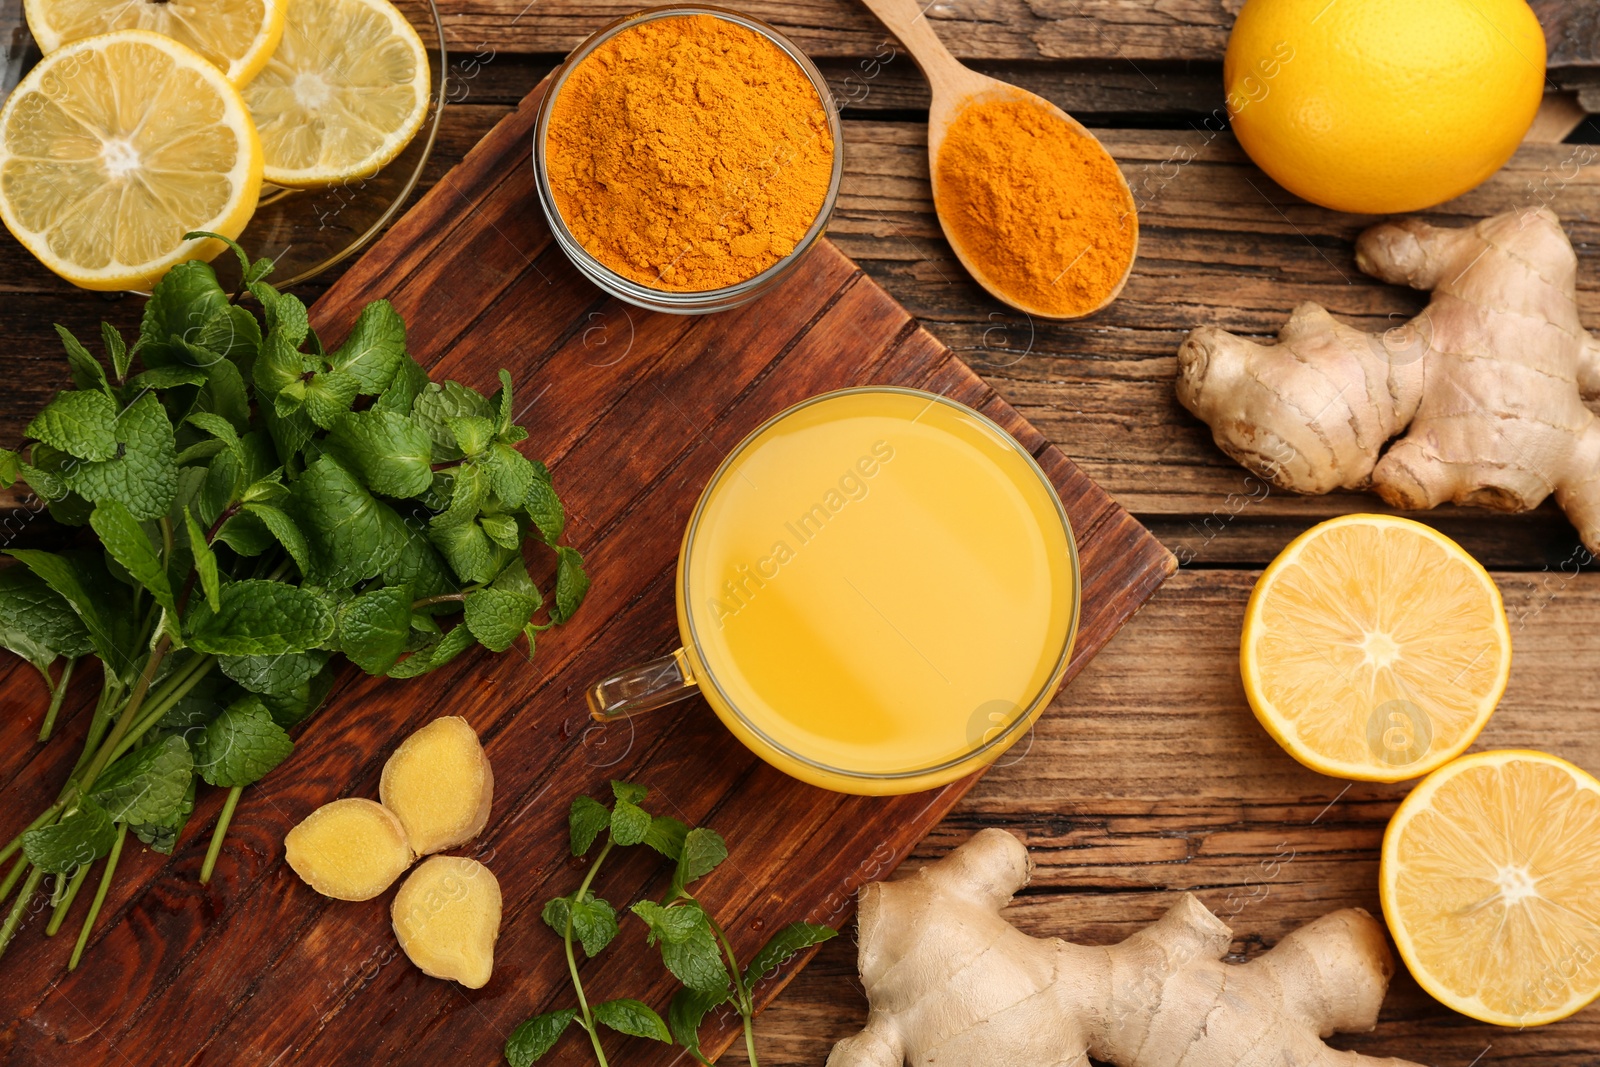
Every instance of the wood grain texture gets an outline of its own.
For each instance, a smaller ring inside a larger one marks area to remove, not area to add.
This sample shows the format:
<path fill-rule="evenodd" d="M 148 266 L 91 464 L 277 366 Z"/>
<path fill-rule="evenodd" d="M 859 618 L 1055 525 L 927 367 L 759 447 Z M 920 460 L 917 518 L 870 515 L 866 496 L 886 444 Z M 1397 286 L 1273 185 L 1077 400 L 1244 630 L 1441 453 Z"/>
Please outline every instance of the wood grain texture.
<path fill-rule="evenodd" d="M 676 642 L 671 585 L 680 532 L 701 489 L 727 450 L 774 412 L 817 393 L 850 384 L 891 383 L 933 389 L 985 412 L 1023 442 L 1056 484 L 1077 533 L 1085 575 L 1083 623 L 1068 677 L 1075 676 L 1176 565 L 1147 532 L 831 244 L 821 243 L 782 287 L 745 310 L 702 318 L 649 315 L 602 297 L 552 246 L 534 197 L 526 147 L 536 103 L 531 98 L 506 118 L 312 308 L 321 335 L 339 337 L 365 302 L 385 295 L 408 320 L 408 347 L 434 374 L 488 388 L 499 366 L 509 367 L 530 428 L 529 452 L 550 461 L 595 585 L 578 619 L 544 639 L 537 661 L 469 654 L 423 682 L 401 683 L 347 674 L 291 760 L 252 790 L 238 811 L 212 885 L 193 879 L 220 798 L 204 796 L 170 864 L 146 854 L 114 890 L 81 970 L 62 973 L 66 945 L 43 944 L 35 915 L 11 951 L 0 1009 L 0 1054 L 16 1065 L 79 1063 L 432 1063 L 451 1055 L 489 1063 L 520 1019 L 565 1002 L 565 968 L 537 914 L 545 899 L 570 890 L 575 875 L 564 858 L 568 800 L 617 776 L 651 785 L 659 809 L 720 830 L 735 850 L 701 897 L 725 921 L 739 955 L 748 956 L 777 925 L 797 919 L 843 924 L 861 883 L 888 874 L 974 782 L 973 777 L 929 793 L 880 800 L 825 793 L 776 773 L 730 739 L 700 700 L 648 719 L 599 727 L 587 722 L 582 695 L 587 684 L 618 666 L 662 653 Z M 314 807 L 340 796 L 373 796 L 382 762 L 400 737 L 440 713 L 463 714 L 479 732 L 496 771 L 495 819 L 472 850 L 498 874 L 506 903 L 494 981 L 472 994 L 424 976 L 400 959 L 386 920 L 387 897 L 353 906 L 314 895 L 281 862 L 281 836 Z M 642 963 L 642 928 L 633 922 L 621 946 L 587 967 L 591 996 L 638 995 L 664 1009 L 672 980 Z M 14 774 L 4 810 L 28 811 L 60 777 L 61 746 L 47 748 Z M 596 889 L 621 904 L 661 887 L 661 863 L 634 854 L 608 871 Z M 37 680 L 17 670 L 0 682 L 0 706 L 36 699 Z M 632 1045 L 629 1063 L 672 1063 L 674 1051 Z M 761 987 L 763 1004 L 783 988 L 803 959 Z M 726 1018 L 707 1033 L 713 1049 L 733 1040 Z"/>
<path fill-rule="evenodd" d="M 1273 945 L 1294 927 L 1340 907 L 1359 906 L 1377 914 L 1378 850 L 1386 821 L 1411 784 L 1354 784 L 1316 774 L 1294 762 L 1260 729 L 1246 703 L 1236 666 L 1238 636 L 1255 571 L 1180 571 L 1096 659 L 1065 696 L 1060 713 L 1040 721 L 1027 756 L 994 768 L 904 865 L 903 872 L 939 857 L 982 826 L 1003 826 L 1027 841 L 1037 865 L 1032 886 L 1007 915 L 1030 934 L 1097 944 L 1115 942 L 1159 916 L 1182 890 L 1194 892 L 1233 928 L 1235 958 L 1248 958 Z M 1473 749 L 1532 747 L 1557 753 L 1593 770 L 1600 769 L 1600 692 L 1591 681 L 1600 653 L 1600 574 L 1546 580 L 1525 573 L 1495 572 L 1512 621 L 1514 658 L 1508 694 Z M 1441 1008 L 1400 968 L 1373 1034 L 1337 1036 L 1334 1045 L 1446 1067 L 1504 1064 L 1590 1065 L 1600 1044 L 1600 1013 L 1591 1008 L 1552 1026 L 1517 1030 L 1476 1023 Z M 827 946 L 758 1024 L 762 1064 L 821 1064 L 833 1042 L 863 1025 L 866 1005 L 855 979 L 854 944 L 841 939 Z M 721 1063 L 743 1063 L 737 1049 Z"/>

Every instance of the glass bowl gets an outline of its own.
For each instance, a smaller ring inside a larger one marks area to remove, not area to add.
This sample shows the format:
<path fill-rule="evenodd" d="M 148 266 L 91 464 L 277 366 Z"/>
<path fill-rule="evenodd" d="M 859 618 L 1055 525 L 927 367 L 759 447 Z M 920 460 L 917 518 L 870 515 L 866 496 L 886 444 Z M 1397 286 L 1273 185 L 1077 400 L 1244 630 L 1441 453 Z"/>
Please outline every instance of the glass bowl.
<path fill-rule="evenodd" d="M 362 249 L 399 214 L 421 177 L 438 134 L 447 88 L 448 59 L 441 17 L 433 0 L 395 0 L 397 7 L 415 27 L 430 55 L 430 113 L 419 132 L 398 156 L 374 175 L 318 190 L 297 191 L 264 185 L 256 213 L 237 239 L 252 258 L 272 257 L 277 265 L 269 280 L 279 289 L 306 282 Z M 22 0 L 0 0 L 0 102 L 42 56 L 27 27 Z M 212 260 L 222 285 L 231 291 L 239 280 L 239 266 L 233 254 L 225 253 Z"/>
<path fill-rule="evenodd" d="M 640 308 L 675 314 L 704 314 L 731 309 L 750 302 L 787 276 L 826 230 L 838 196 L 843 168 L 843 133 L 838 110 L 824 76 L 804 53 L 772 26 L 742 13 L 708 5 L 685 5 L 650 8 L 610 23 L 585 40 L 553 74 L 538 114 L 532 151 L 540 202 L 556 241 L 579 270 L 605 292 Z M 545 144 L 552 109 L 568 76 L 600 45 L 625 29 L 656 18 L 704 14 L 730 21 L 762 35 L 790 56 L 809 79 L 827 115 L 835 148 L 828 191 L 814 222 L 792 252 L 758 275 L 729 287 L 685 293 L 651 288 L 615 273 L 584 249 L 567 226 L 558 209 L 548 179 Z"/>

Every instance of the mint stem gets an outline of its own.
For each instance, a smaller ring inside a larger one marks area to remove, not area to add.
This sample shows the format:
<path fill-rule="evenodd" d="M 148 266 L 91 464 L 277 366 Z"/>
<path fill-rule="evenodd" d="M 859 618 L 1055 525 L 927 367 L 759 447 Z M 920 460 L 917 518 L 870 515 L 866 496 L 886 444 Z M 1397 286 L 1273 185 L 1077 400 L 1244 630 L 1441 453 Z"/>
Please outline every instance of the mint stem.
<path fill-rule="evenodd" d="M 39 742 L 48 741 L 59 711 L 63 703 L 69 683 L 77 661 L 77 657 L 68 657 L 66 661 L 59 681 L 51 683 L 51 700 L 38 737 Z"/>
<path fill-rule="evenodd" d="M 603 1067 L 609 1066 L 598 1035 L 598 1030 L 584 992 L 578 970 L 572 939 L 572 909 L 569 908 L 564 933 L 565 952 L 571 978 L 577 995 L 583 1026 L 589 1036 L 599 1063 Z M 575 902 L 580 901 L 585 897 L 603 862 L 612 850 L 614 843 L 608 834 L 606 844 L 591 866 L 584 879 L 571 899 Z"/>
<path fill-rule="evenodd" d="M 30 863 L 26 855 L 18 857 L 17 863 L 13 867 L 10 873 L 0 885 L 0 903 L 8 898 L 10 893 L 15 887 Z"/>
<path fill-rule="evenodd" d="M 109 763 L 111 755 L 126 734 L 144 701 L 154 676 L 171 643 L 170 634 L 163 634 L 147 660 L 144 670 L 112 728 L 110 735 L 90 763 L 78 783 L 79 796 L 87 793 L 97 777 Z"/>
<path fill-rule="evenodd" d="M 95 921 L 102 907 L 119 860 L 128 829 L 126 822 L 119 824 L 118 835 L 110 853 L 95 896 L 89 911 L 85 918 L 68 965 L 68 971 L 74 970 L 78 964 L 85 948 Z"/>
<path fill-rule="evenodd" d="M 150 699 L 150 706 L 135 727 L 129 730 L 112 752 L 109 762 L 113 762 L 136 744 L 141 737 L 159 722 L 168 710 L 190 692 L 216 663 L 215 656 L 199 656 L 176 671 Z"/>
<path fill-rule="evenodd" d="M 743 1021 L 743 1028 L 750 1067 L 759 1067 L 755 1046 L 753 1030 L 753 1003 L 741 969 L 729 939 L 720 923 L 702 905 L 701 910 L 705 915 L 728 961 L 735 997 L 735 1005 Z"/>
<path fill-rule="evenodd" d="M 56 905 L 46 929 L 46 936 L 54 937 L 59 929 L 89 871 L 91 865 L 86 863 L 79 866 L 67 888 L 66 893 Z"/>
<path fill-rule="evenodd" d="M 223 809 L 217 822 L 199 877 L 200 884 L 209 884 L 227 830 L 244 787 L 236 786 L 231 788 Z"/>
<path fill-rule="evenodd" d="M 36 891 L 44 873 L 41 869 L 34 866 L 23 884 L 22 891 L 0 929 L 0 955 L 2 955 L 20 926 L 24 911 Z"/>

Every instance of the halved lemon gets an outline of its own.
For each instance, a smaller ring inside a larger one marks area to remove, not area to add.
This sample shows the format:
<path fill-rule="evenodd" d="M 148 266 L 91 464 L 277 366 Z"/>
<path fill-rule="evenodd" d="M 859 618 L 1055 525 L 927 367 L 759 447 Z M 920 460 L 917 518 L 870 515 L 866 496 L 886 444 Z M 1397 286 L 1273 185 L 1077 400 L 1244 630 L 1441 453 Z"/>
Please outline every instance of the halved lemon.
<path fill-rule="evenodd" d="M 1241 645 L 1241 668 L 1246 695 L 1260 723 L 1296 759 L 1320 773 L 1361 780 L 1396 781 L 1421 776 L 1460 754 L 1480 732 L 1506 689 L 1511 659 L 1510 633 L 1500 593 L 1485 569 L 1455 542 L 1419 522 L 1383 515 L 1350 515 L 1320 524 L 1293 541 L 1262 575 L 1248 604 Z"/>
<path fill-rule="evenodd" d="M 413 27 L 388 0 L 290 0 L 283 40 L 263 70 L 243 91 L 256 122 L 265 151 L 265 180 L 290 188 L 312 188 L 368 177 L 392 160 L 418 132 L 429 108 L 429 70 L 427 52 Z"/>
<path fill-rule="evenodd" d="M 216 240 L 184 241 L 183 234 L 202 229 L 233 238 L 243 229 L 255 209 L 261 182 L 263 153 L 241 95 L 212 63 L 171 38 L 145 30 L 122 30 L 67 44 L 48 55 L 21 81 L 0 110 L 0 220 L 48 268 L 77 285 L 92 289 L 148 288 L 178 261 L 215 256 L 222 247 Z"/>
<path fill-rule="evenodd" d="M 236 87 L 246 84 L 263 67 L 280 42 L 288 0 L 25 0 L 26 21 L 42 51 L 47 54 L 65 44 L 98 34 L 123 29 L 146 29 L 174 38 L 216 65 Z"/>
<path fill-rule="evenodd" d="M 1509 1026 L 1542 1025 L 1570 1015 L 1600 996 L 1600 781 L 1558 757 L 1534 751 L 1504 750 L 1476 753 L 1448 764 L 1418 784 L 1392 817 L 1383 842 L 1379 891 L 1387 923 L 1403 959 L 1420 985 L 1446 1006 L 1479 1020 Z"/>

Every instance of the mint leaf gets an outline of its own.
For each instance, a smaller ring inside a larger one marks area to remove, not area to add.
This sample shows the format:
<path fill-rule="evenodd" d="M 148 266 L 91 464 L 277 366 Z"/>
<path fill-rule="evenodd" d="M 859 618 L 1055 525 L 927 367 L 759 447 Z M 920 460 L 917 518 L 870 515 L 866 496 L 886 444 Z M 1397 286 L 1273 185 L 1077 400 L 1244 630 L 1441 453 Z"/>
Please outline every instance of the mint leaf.
<path fill-rule="evenodd" d="M 118 330 L 108 322 L 101 321 L 102 342 L 112 363 L 114 374 L 119 382 L 125 379 L 131 363 L 131 354 L 125 341 Z M 103 370 L 100 378 L 104 380 Z"/>
<path fill-rule="evenodd" d="M 349 411 L 359 392 L 360 383 L 353 375 L 336 370 L 316 374 L 305 383 L 304 402 L 306 413 L 316 425 L 324 429 L 330 428 L 338 419 Z"/>
<path fill-rule="evenodd" d="M 66 350 L 74 385 L 81 390 L 100 390 L 109 398 L 114 396 L 102 365 L 77 339 L 70 331 L 60 324 L 55 324 L 55 329 Z M 102 323 L 103 330 L 108 330 L 120 345 L 122 339 L 108 323 Z"/>
<path fill-rule="evenodd" d="M 637 805 L 642 803 L 648 797 L 648 788 L 642 785 L 616 780 L 612 780 L 610 784 L 615 799 Z"/>
<path fill-rule="evenodd" d="M 398 517 L 373 497 L 354 475 L 328 455 L 311 464 L 290 489 L 295 518 L 308 543 L 312 566 L 307 576 L 331 588 L 346 588 L 378 574 L 399 544 L 389 536 L 389 520 L 399 527 Z"/>
<path fill-rule="evenodd" d="M 528 1067 L 549 1052 L 577 1015 L 577 1009 L 564 1009 L 536 1016 L 522 1023 L 515 1029 L 505 1045 L 505 1055 L 511 1067 Z"/>
<path fill-rule="evenodd" d="M 562 623 L 571 618 L 585 598 L 590 584 L 589 578 L 583 568 L 583 558 L 576 550 L 562 545 L 558 550 L 555 607 L 551 614 L 553 622 Z"/>
<path fill-rule="evenodd" d="M 837 936 L 837 931 L 822 925 L 799 922 L 790 924 L 780 929 L 748 963 L 743 976 L 745 988 L 749 989 L 759 982 L 776 974 L 780 967 L 797 954 Z"/>
<path fill-rule="evenodd" d="M 97 461 L 109 460 L 117 453 L 117 441 L 113 429 L 119 412 L 117 404 L 105 392 L 84 390 L 62 392 L 31 421 L 24 432 L 28 438 L 39 440 L 81 459 Z"/>
<path fill-rule="evenodd" d="M 175 598 L 158 550 L 139 522 L 125 505 L 114 499 L 108 499 L 96 506 L 90 518 L 91 525 L 109 554 L 167 610 L 176 613 Z"/>
<path fill-rule="evenodd" d="M 12 450 L 0 448 L 0 487 L 9 488 L 21 477 L 22 466 L 19 454 Z"/>
<path fill-rule="evenodd" d="M 496 547 L 476 521 L 460 525 L 440 528 L 429 525 L 428 538 L 438 549 L 462 583 L 489 581 L 494 576 L 497 551 L 503 551 Z"/>
<path fill-rule="evenodd" d="M 427 372 L 407 354 L 401 360 L 390 383 L 374 403 L 374 409 L 409 416 L 416 398 L 429 383 Z"/>
<path fill-rule="evenodd" d="M 600 833 L 609 828 L 611 813 L 591 797 L 581 795 L 574 800 L 569 813 L 569 825 L 572 856 L 581 856 L 587 853 Z"/>
<path fill-rule="evenodd" d="M 220 581 L 217 560 L 206 540 L 206 533 L 195 520 L 189 508 L 184 507 L 183 512 L 196 572 L 206 600 L 214 612 L 219 608 Z"/>
<path fill-rule="evenodd" d="M 331 663 L 305 683 L 285 692 L 259 694 L 263 703 L 269 711 L 274 722 L 284 729 L 288 729 L 303 721 L 319 708 L 327 697 L 338 675 L 338 671 Z"/>
<path fill-rule="evenodd" d="M 125 630 L 131 630 L 131 621 L 125 618 L 98 575 L 91 572 L 79 561 L 40 550 L 21 549 L 8 552 L 68 603 L 83 623 L 95 651 L 103 662 L 120 672 L 126 666 L 122 643 Z"/>
<path fill-rule="evenodd" d="M 405 651 L 410 632 L 411 616 L 411 594 L 405 586 L 374 590 L 355 598 L 341 606 L 338 625 L 338 642 L 340 648 L 349 659 L 368 674 L 377 675 L 386 673 Z"/>
<path fill-rule="evenodd" d="M 708 993 L 716 993 L 729 986 L 729 977 L 706 915 L 697 903 L 687 902 L 668 907 L 646 900 L 634 905 L 631 910 L 650 928 L 649 942 L 660 946 L 664 964 L 687 987 Z"/>
<path fill-rule="evenodd" d="M 535 478 L 529 483 L 522 502 L 522 506 L 547 544 L 554 545 L 561 537 L 565 528 L 565 513 L 558 496 L 547 477 L 540 477 L 536 474 Z"/>
<path fill-rule="evenodd" d="M 253 381 L 262 398 L 273 401 L 282 391 L 300 381 L 309 370 L 307 358 L 297 350 L 297 342 L 280 330 L 274 329 L 267 334 L 261 345 L 252 370 Z"/>
<path fill-rule="evenodd" d="M 373 492 L 390 497 L 409 498 L 425 492 L 432 482 L 432 441 L 426 430 L 401 414 L 374 410 L 347 414 L 335 422 L 324 446 L 341 462 L 359 474 Z"/>
<path fill-rule="evenodd" d="M 491 418 L 494 413 L 487 400 L 475 391 L 454 381 L 441 383 L 429 382 L 417 396 L 412 407 L 412 417 L 429 431 L 434 443 L 434 454 L 436 461 L 448 461 L 462 458 L 462 453 L 446 420 L 456 416 L 476 416 Z"/>
<path fill-rule="evenodd" d="M 489 476 L 491 490 L 507 509 L 515 509 L 522 506 L 537 476 L 533 463 L 515 449 L 497 442 L 485 454 L 483 462 Z"/>
<path fill-rule="evenodd" d="M 134 389 L 166 389 L 184 385 L 204 385 L 209 377 L 197 368 L 180 364 L 171 364 L 164 366 L 153 368 L 133 377 L 127 384 Z"/>
<path fill-rule="evenodd" d="M 511 375 L 507 369 L 501 368 L 497 374 L 502 387 L 491 400 L 497 403 L 496 434 L 504 434 L 511 428 L 513 416 L 513 385 Z"/>
<path fill-rule="evenodd" d="M 655 816 L 643 843 L 665 857 L 676 861 L 682 855 L 688 829 L 683 822 L 670 816 Z"/>
<path fill-rule="evenodd" d="M 181 341 L 195 338 L 212 313 L 228 303 L 228 296 L 221 288 L 210 265 L 194 259 L 176 265 L 167 272 L 153 290 L 145 308 L 137 347 L 148 368 L 186 361 L 186 354 Z"/>
<path fill-rule="evenodd" d="M 122 455 L 102 462 L 82 462 L 65 474 L 68 486 L 87 499 L 99 503 L 109 499 L 119 500 L 140 521 L 154 520 L 167 513 L 176 490 L 176 449 L 172 426 L 156 394 L 146 392 L 131 404 L 117 417 L 114 432 Z"/>
<path fill-rule="evenodd" d="M 706 1015 L 711 1011 L 732 999 L 733 992 L 730 986 L 718 992 L 703 992 L 687 988 L 680 989 L 669 1005 L 668 1022 L 673 1038 L 698 1060 L 700 1056 L 699 1031 Z"/>
<path fill-rule="evenodd" d="M 402 522 L 396 517 L 397 528 L 393 535 L 401 543 L 396 553 L 390 556 L 380 577 L 386 586 L 405 585 L 411 589 L 414 599 L 423 599 L 456 591 L 458 587 L 449 573 L 445 562 L 428 539 L 424 530 L 412 523 Z M 431 610 L 442 611 L 447 606 L 437 605 Z"/>
<path fill-rule="evenodd" d="M 195 339 L 196 344 L 217 354 L 225 361 L 249 367 L 258 353 L 263 337 L 257 318 L 246 308 L 236 305 L 228 305 L 211 311 Z M 217 368 L 211 367 L 213 374 Z"/>
<path fill-rule="evenodd" d="M 207 726 L 199 746 L 195 769 L 211 785 L 231 788 L 252 785 L 285 760 L 293 750 L 293 741 L 275 722 L 259 696 L 250 695 L 232 704 Z"/>
<path fill-rule="evenodd" d="M 331 655 L 327 650 L 314 649 L 303 652 L 256 656 L 223 656 L 218 659 L 218 666 L 225 675 L 248 691 L 259 694 L 272 695 L 289 693 L 308 682 L 324 668 Z"/>
<path fill-rule="evenodd" d="M 619 799 L 613 807 L 610 824 L 611 839 L 618 845 L 630 846 L 642 843 L 648 833 L 651 823 L 651 816 L 632 802 Z"/>
<path fill-rule="evenodd" d="M 727 858 L 728 850 L 724 839 L 712 829 L 702 827 L 687 831 L 672 884 L 675 894 L 691 883 L 708 874 Z"/>
<path fill-rule="evenodd" d="M 477 640 L 492 652 L 499 653 L 509 648 L 531 620 L 539 605 L 537 600 L 524 594 L 490 587 L 468 594 L 464 603 L 464 622 Z"/>
<path fill-rule="evenodd" d="M 559 935 L 565 937 L 568 933 L 571 916 L 572 899 L 563 896 L 551 899 L 545 905 L 541 912 L 541 918 L 549 928 Z"/>
<path fill-rule="evenodd" d="M 196 400 L 196 410 L 218 414 L 226 419 L 242 432 L 248 429 L 250 424 L 249 395 L 242 372 L 231 361 L 223 360 L 210 368 L 207 381 Z"/>
<path fill-rule="evenodd" d="M 377 300 L 364 307 L 345 342 L 329 356 L 330 365 L 337 371 L 346 373 L 356 381 L 360 392 L 366 395 L 378 394 L 389 384 L 406 353 L 405 348 L 406 329 L 403 320 L 387 300 Z"/>
<path fill-rule="evenodd" d="M 388 677 L 401 679 L 415 677 L 443 666 L 473 644 L 474 639 L 466 625 L 459 625 L 450 631 L 435 645 L 430 648 L 413 653 L 388 671 Z"/>
<path fill-rule="evenodd" d="M 474 519 L 488 496 L 489 488 L 489 478 L 477 465 L 467 463 L 455 469 L 450 503 L 447 510 L 434 516 L 430 524 L 433 528 L 442 529 L 465 524 Z"/>
<path fill-rule="evenodd" d="M 191 774 L 185 791 L 177 806 L 168 817 L 150 822 L 130 824 L 130 828 L 139 840 L 156 852 L 171 855 L 178 837 L 193 811 L 198 778 Z"/>
<path fill-rule="evenodd" d="M 615 911 L 607 901 L 586 893 L 585 900 L 569 904 L 573 933 L 581 941 L 586 957 L 595 958 L 614 938 L 619 930 Z"/>
<path fill-rule="evenodd" d="M 627 998 L 621 998 L 594 1005 L 592 1010 L 596 1021 L 619 1033 L 670 1043 L 671 1037 L 666 1025 L 655 1011 L 640 1001 Z"/>
<path fill-rule="evenodd" d="M 517 521 L 512 516 L 501 514 L 484 514 L 479 517 L 480 526 L 491 541 L 503 548 L 514 550 L 520 546 L 522 538 Z"/>
<path fill-rule="evenodd" d="M 166 823 L 180 813 L 194 773 L 194 760 L 189 745 L 181 735 L 173 734 L 159 742 L 134 750 L 119 759 L 96 779 L 92 800 L 103 807 L 109 820 L 139 825 Z"/>
<path fill-rule="evenodd" d="M 495 425 L 490 419 L 482 416 L 452 416 L 445 419 L 446 423 L 462 453 L 469 457 L 475 457 L 484 452 L 491 444 L 495 435 Z"/>
<path fill-rule="evenodd" d="M 186 627 L 189 644 L 197 651 L 221 655 L 270 655 L 287 652 L 299 652 L 320 646 L 334 633 L 334 615 L 326 598 L 313 590 L 269 580 L 247 580 L 225 584 L 220 592 L 220 608 L 214 612 L 204 603 L 193 609 Z"/>
<path fill-rule="evenodd" d="M 42 579 L 25 566 L 10 566 L 0 571 L 0 643 L 44 671 L 58 656 L 81 657 L 94 649 L 82 620 L 68 602 Z"/>
<path fill-rule="evenodd" d="M 311 549 L 298 525 L 287 513 L 275 507 L 261 503 L 250 503 L 243 506 L 245 512 L 258 518 L 294 561 L 303 575 L 310 572 L 312 564 Z"/>
<path fill-rule="evenodd" d="M 260 556 L 275 545 L 275 540 L 270 531 L 257 516 L 247 511 L 240 511 L 228 519 L 218 531 L 215 540 L 226 544 L 241 556 L 250 557 Z"/>
<path fill-rule="evenodd" d="M 103 809 L 91 799 L 85 798 L 78 802 L 78 809 L 55 824 L 40 827 L 22 834 L 22 848 L 30 862 L 47 873 L 64 874 L 106 855 L 114 844 L 116 832 L 112 822 Z"/>

